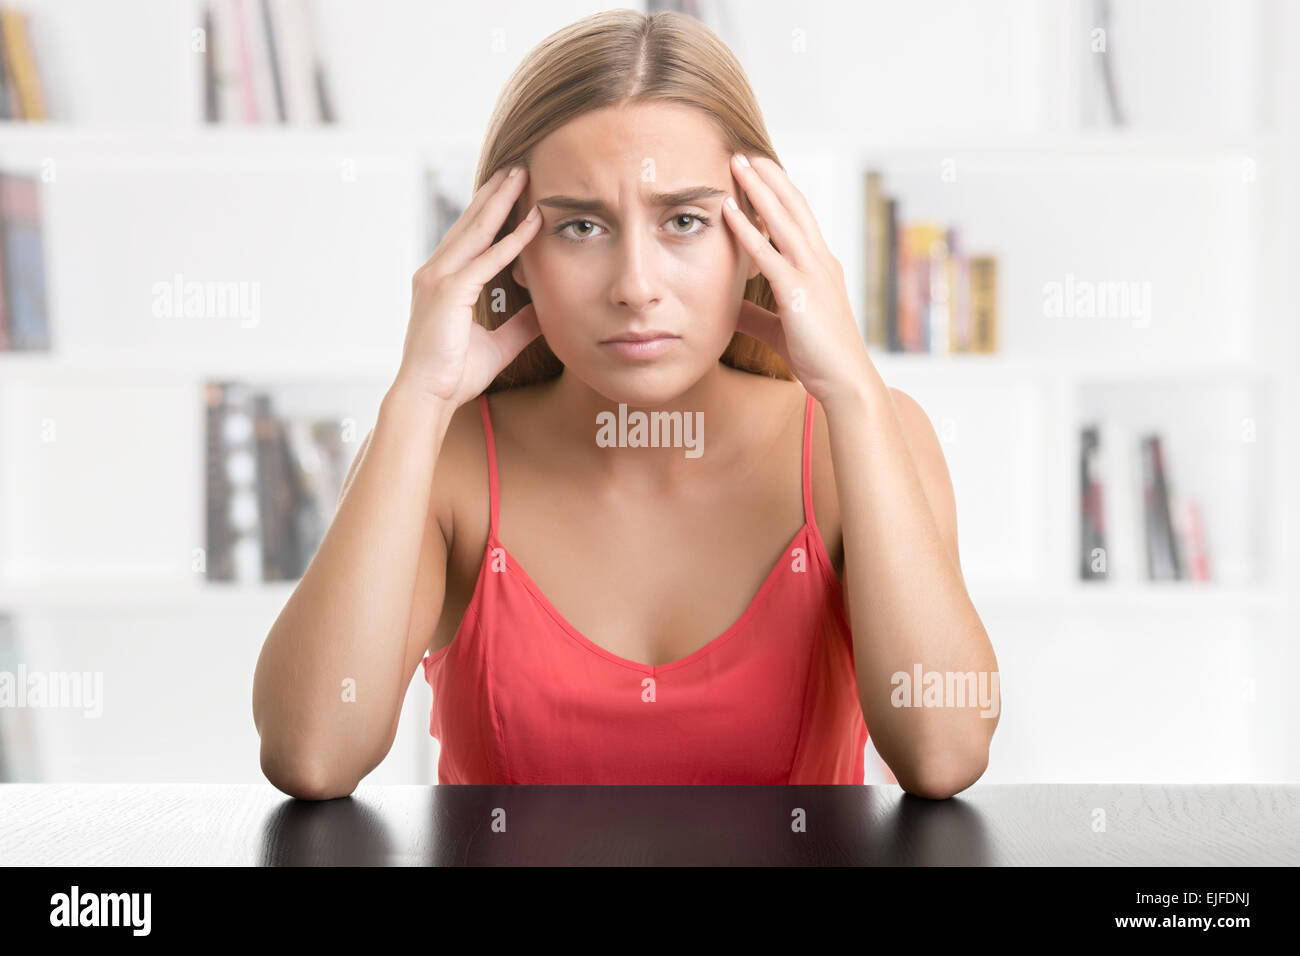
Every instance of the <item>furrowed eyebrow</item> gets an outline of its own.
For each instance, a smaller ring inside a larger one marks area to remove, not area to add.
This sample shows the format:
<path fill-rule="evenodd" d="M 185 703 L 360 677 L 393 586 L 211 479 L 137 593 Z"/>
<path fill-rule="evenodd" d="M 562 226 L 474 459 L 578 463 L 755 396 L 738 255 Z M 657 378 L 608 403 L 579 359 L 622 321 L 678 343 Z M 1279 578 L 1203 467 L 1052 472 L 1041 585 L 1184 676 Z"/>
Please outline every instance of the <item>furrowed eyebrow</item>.
<path fill-rule="evenodd" d="M 729 195 L 728 191 L 714 187 L 704 186 L 696 186 L 668 192 L 652 192 L 647 198 L 652 206 L 661 207 L 677 206 L 712 198 Z M 537 199 L 537 205 L 564 210 L 602 214 L 607 214 L 609 210 L 604 201 L 559 195 Z"/>

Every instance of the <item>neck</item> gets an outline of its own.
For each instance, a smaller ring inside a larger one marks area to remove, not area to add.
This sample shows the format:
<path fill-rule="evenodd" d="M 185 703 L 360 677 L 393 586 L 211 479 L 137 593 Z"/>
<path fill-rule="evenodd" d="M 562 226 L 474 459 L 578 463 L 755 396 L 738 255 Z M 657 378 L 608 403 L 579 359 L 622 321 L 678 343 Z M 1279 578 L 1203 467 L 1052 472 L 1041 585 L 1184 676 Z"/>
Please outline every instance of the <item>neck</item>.
<path fill-rule="evenodd" d="M 662 402 L 650 404 L 611 401 L 564 369 L 551 387 L 549 401 L 554 414 L 554 433 L 570 448 L 585 472 L 604 474 L 624 487 L 659 493 L 690 483 L 702 472 L 702 463 L 722 461 L 735 448 L 749 417 L 737 377 L 749 374 L 718 363 L 702 378 L 680 394 Z M 653 447 L 657 436 L 660 447 Z M 654 413 L 668 413 L 657 418 Z"/>

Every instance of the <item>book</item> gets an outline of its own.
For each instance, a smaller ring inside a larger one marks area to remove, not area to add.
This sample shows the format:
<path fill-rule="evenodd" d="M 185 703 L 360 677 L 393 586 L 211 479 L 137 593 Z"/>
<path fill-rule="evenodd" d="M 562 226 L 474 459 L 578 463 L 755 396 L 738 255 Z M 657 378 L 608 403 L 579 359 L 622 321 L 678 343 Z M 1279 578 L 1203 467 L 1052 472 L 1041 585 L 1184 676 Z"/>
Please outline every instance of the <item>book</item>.
<path fill-rule="evenodd" d="M 1090 425 L 1081 428 L 1080 435 L 1080 577 L 1084 580 L 1103 579 L 1107 578 L 1106 539 L 1101 503 L 1102 499 L 1102 484 L 1098 464 L 1100 438 L 1098 426 Z"/>
<path fill-rule="evenodd" d="M 1211 580 L 1209 560 L 1198 504 L 1195 499 L 1180 494 L 1174 496 L 1174 523 L 1180 552 L 1184 561 L 1185 575 L 1187 579 L 1202 582 Z"/>
<path fill-rule="evenodd" d="M 0 615 L 0 783 L 30 783 L 42 781 L 37 755 L 37 738 L 30 708 L 16 705 L 16 701 L 6 699 L 10 693 L 16 696 L 21 692 L 17 684 L 25 678 L 25 659 L 14 618 L 7 615 Z"/>
<path fill-rule="evenodd" d="M 969 351 L 971 342 L 971 333 L 969 299 L 969 276 L 966 257 L 959 230 L 951 227 L 948 234 L 948 271 L 950 330 L 948 350 L 955 353 Z"/>
<path fill-rule="evenodd" d="M 969 305 L 971 316 L 972 334 L 970 346 L 971 351 L 979 353 L 992 353 L 997 351 L 997 260 L 990 256 L 973 256 L 968 259 L 969 282 Z"/>
<path fill-rule="evenodd" d="M 16 100 L 10 100 L 10 117 L 28 120 L 47 120 L 44 96 L 31 45 L 26 11 L 11 7 L 0 7 L 0 30 L 4 45 L 4 65 L 6 69 L 6 86 L 13 90 Z"/>
<path fill-rule="evenodd" d="M 209 580 L 249 583 L 262 579 L 260 529 L 257 490 L 257 464 L 254 428 L 253 392 L 241 383 L 213 383 L 204 388 L 208 411 L 207 456 L 207 509 L 206 576 Z"/>
<path fill-rule="evenodd" d="M 889 307 L 887 275 L 890 266 L 888 202 L 882 188 L 882 174 L 874 169 L 866 172 L 865 197 L 865 238 L 866 248 L 864 304 L 862 331 L 866 344 L 883 348 L 888 345 L 887 315 Z"/>
<path fill-rule="evenodd" d="M 946 228 L 930 221 L 905 225 L 904 233 L 909 271 L 901 280 L 914 286 L 909 291 L 912 307 L 906 351 L 925 352 L 945 351 L 947 338 L 946 243 Z"/>
<path fill-rule="evenodd" d="M 1177 543 L 1171 517 L 1169 484 L 1164 462 L 1162 444 L 1159 435 L 1147 434 L 1140 438 L 1143 484 L 1144 522 L 1146 529 L 1148 577 L 1152 580 L 1177 580 L 1183 577 Z"/>
<path fill-rule="evenodd" d="M 207 413 L 207 577 L 214 581 L 292 581 L 301 577 L 319 547 L 336 510 L 352 457 L 342 438 L 338 421 L 278 413 L 271 392 L 236 383 L 209 383 L 203 388 Z"/>
<path fill-rule="evenodd" d="M 887 279 L 887 309 L 886 318 L 888 347 L 890 351 L 895 352 L 902 350 L 902 343 L 899 325 L 900 301 L 899 278 L 901 267 L 898 212 L 897 200 L 890 198 L 886 202 L 887 237 L 889 264 Z"/>
<path fill-rule="evenodd" d="M 0 173 L 0 274 L 1 296 L 4 300 L 3 320 L 0 324 L 6 348 L 13 350 L 48 350 L 51 346 L 46 291 L 46 277 L 40 197 L 40 183 L 37 177 L 10 173 Z"/>
<path fill-rule="evenodd" d="M 931 221 L 908 222 L 902 218 L 900 201 L 885 190 L 883 175 L 878 169 L 866 169 L 864 183 L 864 302 L 860 330 L 866 344 L 893 352 L 943 353 L 996 351 L 997 306 L 996 259 L 989 254 L 971 255 L 957 226 Z"/>
<path fill-rule="evenodd" d="M 1114 582 L 1131 583 L 1144 579 L 1146 575 L 1146 560 L 1142 535 L 1142 479 L 1137 458 L 1137 439 L 1131 428 L 1118 421 L 1109 420 L 1100 424 L 1098 467 L 1100 476 L 1102 521 L 1106 536 L 1106 578 Z"/>
<path fill-rule="evenodd" d="M 204 121 L 213 124 L 219 120 L 218 82 L 214 44 L 218 42 L 211 4 L 205 4 L 202 15 L 202 26 L 204 39 L 203 74 L 204 109 Z"/>
<path fill-rule="evenodd" d="M 217 109 L 217 122 L 232 122 L 242 117 L 242 95 L 237 38 L 238 31 L 235 10 L 231 0 L 216 0 L 211 9 L 214 23 L 213 30 L 209 35 L 207 54 L 215 82 Z"/>

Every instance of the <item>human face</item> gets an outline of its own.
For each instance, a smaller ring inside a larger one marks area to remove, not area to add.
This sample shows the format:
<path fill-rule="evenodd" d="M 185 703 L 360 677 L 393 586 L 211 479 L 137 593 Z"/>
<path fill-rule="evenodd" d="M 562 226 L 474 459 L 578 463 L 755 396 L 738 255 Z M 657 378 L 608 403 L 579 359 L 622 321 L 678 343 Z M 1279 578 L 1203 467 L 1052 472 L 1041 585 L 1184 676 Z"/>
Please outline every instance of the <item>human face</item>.
<path fill-rule="evenodd" d="M 736 329 L 745 283 L 759 273 L 722 218 L 721 204 L 728 194 L 747 207 L 730 168 L 729 153 L 715 123 L 703 112 L 679 104 L 644 103 L 586 113 L 554 131 L 537 144 L 530 157 L 528 182 L 517 206 L 524 213 L 537 202 L 544 222 L 512 266 L 513 278 L 529 291 L 546 344 L 572 374 L 612 401 L 654 405 L 680 394 L 715 368 Z M 658 342 L 637 346 L 610 344 L 611 337 L 656 330 L 668 335 Z"/>

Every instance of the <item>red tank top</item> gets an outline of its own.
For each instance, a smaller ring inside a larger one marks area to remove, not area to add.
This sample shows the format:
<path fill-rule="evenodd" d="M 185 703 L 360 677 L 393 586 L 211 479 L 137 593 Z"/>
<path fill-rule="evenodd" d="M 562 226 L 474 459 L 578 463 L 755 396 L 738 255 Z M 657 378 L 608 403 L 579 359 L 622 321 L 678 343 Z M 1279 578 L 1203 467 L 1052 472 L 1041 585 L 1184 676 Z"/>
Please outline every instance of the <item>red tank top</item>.
<path fill-rule="evenodd" d="M 438 782 L 446 784 L 863 784 L 867 732 L 858 695 L 851 640 L 839 582 L 814 519 L 811 480 L 812 395 L 807 398 L 803 437 L 802 489 L 805 520 L 741 617 L 706 645 L 678 661 L 656 666 L 629 661 L 598 646 L 569 624 L 498 539 L 498 481 L 494 440 L 486 395 L 479 397 L 487 453 L 490 502 L 490 531 L 473 595 L 452 642 L 421 660 L 433 697 L 430 732 L 440 743 Z"/>

